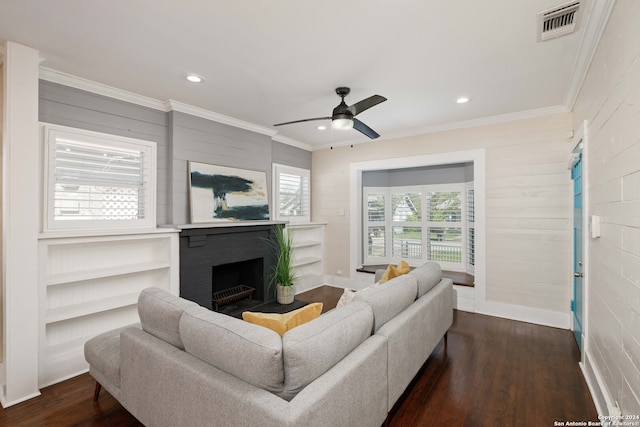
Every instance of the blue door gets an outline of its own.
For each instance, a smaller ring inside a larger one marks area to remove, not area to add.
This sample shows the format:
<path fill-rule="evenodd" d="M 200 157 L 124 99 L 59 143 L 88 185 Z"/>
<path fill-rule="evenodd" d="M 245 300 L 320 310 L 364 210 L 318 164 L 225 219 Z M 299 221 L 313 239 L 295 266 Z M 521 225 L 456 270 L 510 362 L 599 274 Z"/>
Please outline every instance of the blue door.
<path fill-rule="evenodd" d="M 573 183 L 573 271 L 573 294 L 571 303 L 573 331 L 580 350 L 582 350 L 583 320 L 583 222 L 582 195 L 582 155 L 581 144 L 578 144 L 573 153 L 573 165 L 571 171 L 571 176 Z"/>

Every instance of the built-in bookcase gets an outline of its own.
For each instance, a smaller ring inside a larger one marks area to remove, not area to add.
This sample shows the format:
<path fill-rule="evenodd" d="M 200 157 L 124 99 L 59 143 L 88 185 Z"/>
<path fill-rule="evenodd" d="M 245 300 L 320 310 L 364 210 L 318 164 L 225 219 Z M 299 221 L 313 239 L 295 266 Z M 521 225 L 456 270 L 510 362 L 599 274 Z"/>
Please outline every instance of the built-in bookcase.
<path fill-rule="evenodd" d="M 92 337 L 105 331 L 139 322 L 137 311 L 137 299 L 141 290 L 148 287 L 160 287 L 178 296 L 178 233 L 159 229 L 158 232 L 133 233 L 75 237 L 42 237 L 39 242 L 40 324 L 39 385 L 43 387 L 85 371 L 88 367 L 84 359 L 83 348 L 85 342 Z"/>
<path fill-rule="evenodd" d="M 325 224 L 317 223 L 309 223 L 305 224 L 290 224 L 286 226 L 287 231 L 291 234 L 294 246 L 294 260 L 293 265 L 299 276 L 296 282 L 296 292 L 301 292 L 316 287 L 324 282 L 323 265 L 324 230 Z"/>

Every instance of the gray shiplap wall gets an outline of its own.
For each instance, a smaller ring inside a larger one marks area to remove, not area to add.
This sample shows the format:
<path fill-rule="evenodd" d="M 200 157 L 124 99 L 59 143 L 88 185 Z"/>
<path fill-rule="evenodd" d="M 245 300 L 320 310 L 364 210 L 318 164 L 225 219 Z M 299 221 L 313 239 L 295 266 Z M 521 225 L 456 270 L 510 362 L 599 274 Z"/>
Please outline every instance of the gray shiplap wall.
<path fill-rule="evenodd" d="M 156 142 L 157 146 L 157 221 L 159 225 L 166 222 L 169 204 L 168 197 L 168 183 L 169 147 L 167 118 L 165 112 L 115 99 L 51 82 L 40 80 L 39 89 L 39 120 L 43 122 Z"/>
<path fill-rule="evenodd" d="M 158 144 L 157 224 L 189 224 L 189 205 L 187 168 L 188 160 L 266 172 L 270 191 L 272 163 L 278 163 L 302 168 L 311 169 L 311 152 L 274 141 L 268 136 L 179 112 L 165 112 L 47 81 L 40 79 L 39 108 L 39 121 L 157 142 Z"/>
<path fill-rule="evenodd" d="M 271 177 L 271 141 L 270 137 L 179 112 L 171 112 L 172 123 L 173 159 L 173 174 L 172 178 L 173 192 L 173 224 L 189 224 L 188 161 L 194 161 L 211 164 L 266 172 L 268 183 Z"/>

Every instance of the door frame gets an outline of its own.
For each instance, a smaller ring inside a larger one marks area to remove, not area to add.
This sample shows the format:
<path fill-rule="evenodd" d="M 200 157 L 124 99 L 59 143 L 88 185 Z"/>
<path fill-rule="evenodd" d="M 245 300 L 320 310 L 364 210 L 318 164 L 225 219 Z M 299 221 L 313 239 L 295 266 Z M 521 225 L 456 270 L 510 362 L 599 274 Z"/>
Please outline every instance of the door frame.
<path fill-rule="evenodd" d="M 582 156 L 581 160 L 582 164 L 582 170 L 581 174 L 582 182 L 582 259 L 583 263 L 582 270 L 583 275 L 582 279 L 583 289 L 582 314 L 582 338 L 581 359 L 580 364 L 583 365 L 585 360 L 585 356 L 589 343 L 589 269 L 590 239 L 589 232 L 590 228 L 589 223 L 589 196 L 588 169 L 589 155 L 588 132 L 588 123 L 585 119 L 581 125 L 574 133 L 575 148 L 581 143 Z M 575 293 L 574 286 L 573 273 L 574 263 L 572 250 L 571 269 L 571 296 L 572 300 Z M 571 230 L 574 230 L 574 216 L 572 212 L 571 217 Z M 571 329 L 573 332 L 573 312 L 570 310 L 571 318 Z M 573 213 L 573 189 L 571 199 L 571 209 Z M 575 248 L 572 236 L 572 249 Z M 571 169 L 571 162 L 568 168 Z"/>

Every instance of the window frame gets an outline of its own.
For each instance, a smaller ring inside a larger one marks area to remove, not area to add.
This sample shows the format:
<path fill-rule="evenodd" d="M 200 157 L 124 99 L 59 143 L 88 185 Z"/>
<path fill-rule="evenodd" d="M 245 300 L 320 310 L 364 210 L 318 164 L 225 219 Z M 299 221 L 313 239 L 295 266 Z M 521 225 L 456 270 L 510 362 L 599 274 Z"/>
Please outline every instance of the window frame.
<path fill-rule="evenodd" d="M 103 231 L 124 229 L 128 230 L 133 229 L 147 230 L 156 228 L 157 151 L 157 146 L 155 142 L 99 132 L 47 123 L 40 123 L 43 143 L 43 163 L 44 179 L 43 200 L 43 233 L 66 231 Z M 68 138 L 93 146 L 102 146 L 139 151 L 144 154 L 142 166 L 146 179 L 142 189 L 142 196 L 145 207 L 143 217 L 136 219 L 116 219 L 112 220 L 80 219 L 56 220 L 54 211 L 55 201 L 55 179 L 56 143 L 59 138 Z"/>
<path fill-rule="evenodd" d="M 292 224 L 302 224 L 311 222 L 311 171 L 307 169 L 291 166 L 281 164 L 273 163 L 272 168 L 272 196 L 273 202 L 272 217 L 276 220 L 283 221 L 287 221 Z M 281 215 L 280 208 L 280 174 L 286 174 L 299 176 L 308 181 L 308 189 L 306 193 L 303 190 L 302 198 L 306 199 L 303 204 L 306 202 L 307 208 L 306 214 L 293 216 Z"/>
<path fill-rule="evenodd" d="M 460 245 L 460 249 L 461 259 L 460 263 L 436 260 L 444 269 L 456 271 L 466 271 L 466 257 L 467 235 L 466 224 L 464 220 L 466 213 L 466 188 L 465 183 L 428 185 L 423 187 L 425 196 L 423 200 L 425 204 L 425 212 L 429 212 L 428 207 L 426 204 L 427 199 L 426 194 L 434 192 L 456 192 L 460 193 L 460 220 L 451 222 L 443 221 L 431 221 L 427 213 L 423 220 L 426 230 L 424 237 L 425 248 L 429 248 L 424 252 L 429 255 L 423 260 L 431 259 L 432 248 L 430 246 L 429 237 L 432 228 L 453 228 L 460 229 L 460 234 L 461 238 Z"/>
<path fill-rule="evenodd" d="M 421 185 L 390 187 L 362 187 L 362 222 L 363 226 L 362 253 L 364 264 L 385 264 L 396 263 L 403 259 L 414 267 L 430 259 L 429 241 L 430 229 L 434 227 L 439 228 L 443 227 L 460 229 L 460 239 L 461 262 L 436 261 L 445 269 L 456 271 L 469 271 L 468 256 L 468 226 L 467 197 L 468 191 L 473 189 L 473 182 L 456 183 Z M 430 221 L 429 210 L 427 205 L 428 199 L 427 195 L 433 192 L 460 192 L 460 220 L 453 222 L 439 222 Z M 405 227 L 420 227 L 422 240 L 421 259 L 405 258 L 394 256 L 393 251 L 393 229 L 400 226 Z M 394 221 L 393 216 L 392 196 L 401 193 L 421 193 L 421 217 L 420 222 L 410 221 Z M 384 245 L 386 250 L 385 257 L 374 257 L 369 255 L 368 242 L 369 238 L 368 231 L 370 226 L 379 226 L 385 228 L 385 238 Z M 370 194 L 381 194 L 384 198 L 384 221 L 369 221 L 368 214 L 368 198 Z"/>

